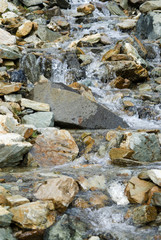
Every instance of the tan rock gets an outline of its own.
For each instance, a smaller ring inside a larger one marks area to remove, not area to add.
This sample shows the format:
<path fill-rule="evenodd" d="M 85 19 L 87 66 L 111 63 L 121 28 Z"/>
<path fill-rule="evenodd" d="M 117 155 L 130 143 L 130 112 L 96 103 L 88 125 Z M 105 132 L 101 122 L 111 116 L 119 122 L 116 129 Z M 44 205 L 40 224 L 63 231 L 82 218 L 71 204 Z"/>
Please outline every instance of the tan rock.
<path fill-rule="evenodd" d="M 130 101 L 127 100 L 123 101 L 123 103 L 125 108 L 128 107 L 133 107 L 134 105 L 135 104 Z"/>
<path fill-rule="evenodd" d="M 49 104 L 43 103 L 38 102 L 34 101 L 24 98 L 22 98 L 21 101 L 21 106 L 26 108 L 30 108 L 36 111 L 43 111 L 45 112 L 48 111 L 46 112 L 50 111 L 50 107 Z"/>
<path fill-rule="evenodd" d="M 131 158 L 133 153 L 134 153 L 134 151 L 130 149 L 122 148 L 112 148 L 109 153 L 109 155 L 112 160 L 114 159 L 127 158 Z"/>
<path fill-rule="evenodd" d="M 111 56 L 111 61 L 115 61 L 128 60 L 133 60 L 133 58 L 132 57 L 125 54 L 113 54 L 115 55 Z"/>
<path fill-rule="evenodd" d="M 1 82 L 0 83 L 0 95 L 10 94 L 11 93 L 19 91 L 22 85 L 21 83 L 15 83 L 9 84 Z"/>
<path fill-rule="evenodd" d="M 12 45 L 16 43 L 16 37 L 12 35 L 8 32 L 0 28 L 0 44 L 8 45 Z"/>
<path fill-rule="evenodd" d="M 116 131 L 110 130 L 111 131 L 107 132 L 106 136 L 106 140 L 108 141 L 112 141 L 111 140 L 116 138 L 117 136 L 117 135 Z"/>
<path fill-rule="evenodd" d="M 122 45 L 119 41 L 114 48 L 115 49 L 111 49 L 104 54 L 102 58 L 102 61 L 106 61 L 110 59 L 112 56 L 120 53 L 120 49 Z"/>
<path fill-rule="evenodd" d="M 131 83 L 130 80 L 122 78 L 123 77 L 119 76 L 118 77 L 110 82 L 110 86 L 116 88 L 121 89 L 128 88 L 129 87 Z"/>
<path fill-rule="evenodd" d="M 20 37 L 25 37 L 26 36 L 31 32 L 33 25 L 34 24 L 30 21 L 27 21 L 19 27 L 16 33 L 16 36 L 22 38 Z"/>
<path fill-rule="evenodd" d="M 61 165 L 65 163 L 73 160 L 77 156 L 79 151 L 78 147 L 73 138 L 69 132 L 65 130 L 59 130 L 54 128 L 50 128 L 50 130 L 44 134 L 38 136 L 34 145 L 29 154 L 29 162 L 36 162 L 40 166 L 46 166 Z"/>
<path fill-rule="evenodd" d="M 78 208 L 89 208 L 90 206 L 90 204 L 88 203 L 89 202 L 81 198 L 77 198 L 75 202 L 74 201 L 74 206 Z"/>
<path fill-rule="evenodd" d="M 147 173 L 147 174 L 149 177 L 153 182 L 154 183 L 158 185 L 159 186 L 161 186 L 161 170 L 159 169 L 150 169 L 152 170 L 148 170 Z"/>
<path fill-rule="evenodd" d="M 19 195 L 11 195 L 13 196 L 8 196 L 6 197 L 7 205 L 11 206 L 9 207 L 14 207 L 27 203 L 29 203 L 29 200 L 26 198 Z"/>
<path fill-rule="evenodd" d="M 79 189 L 78 185 L 74 179 L 73 178 L 61 175 L 58 175 L 54 177 L 56 178 L 49 179 L 45 182 L 47 183 L 41 185 L 36 193 L 34 194 L 37 199 L 46 200 L 52 200 L 55 205 L 56 208 L 59 209 L 63 209 L 69 206 L 69 205 L 73 200 L 76 194 L 78 193 Z"/>
<path fill-rule="evenodd" d="M 133 19 L 127 19 L 122 22 L 117 24 L 117 25 L 119 28 L 124 30 L 127 29 L 127 30 L 132 29 L 136 26 L 137 20 Z"/>
<path fill-rule="evenodd" d="M 132 203 L 138 203 L 142 204 L 146 202 L 147 202 L 148 198 L 148 193 L 155 185 L 152 183 L 147 181 L 141 180 L 140 179 L 136 177 L 132 177 L 128 183 L 125 190 L 125 194 L 128 198 L 128 200 Z"/>
<path fill-rule="evenodd" d="M 7 0 L 0 0 L 0 13 L 1 13 L 5 12 L 8 7 L 8 3 Z"/>
<path fill-rule="evenodd" d="M 143 224 L 153 221 L 157 218 L 157 209 L 153 206 L 143 205 L 145 206 L 142 206 L 138 207 L 133 210 L 133 220 L 135 224 Z"/>
<path fill-rule="evenodd" d="M 90 199 L 90 201 L 89 201 L 91 205 L 92 206 L 98 208 L 96 209 L 100 208 L 105 207 L 106 203 L 108 200 L 108 199 L 107 195 L 103 194 L 94 194 Z"/>
<path fill-rule="evenodd" d="M 104 176 L 103 175 L 99 176 L 100 175 L 96 175 L 88 178 L 82 177 L 84 176 L 79 177 L 77 181 L 78 181 L 79 184 L 84 191 L 93 190 L 99 189 L 104 190 L 106 187 L 106 180 Z"/>
<path fill-rule="evenodd" d="M 101 37 L 102 37 L 100 33 L 98 33 L 96 34 L 88 35 L 78 40 L 72 42 L 69 46 L 69 48 L 76 48 L 79 43 L 82 42 L 86 42 L 90 44 L 94 44 L 99 42 L 101 41 Z"/>
<path fill-rule="evenodd" d="M 13 222 L 22 228 L 31 229 L 45 229 L 51 226 L 55 221 L 55 214 L 53 214 L 54 206 L 52 202 L 50 201 L 36 201 L 38 202 L 34 202 L 23 204 L 19 206 L 11 208 L 10 211 L 13 215 Z"/>
<path fill-rule="evenodd" d="M 86 15 L 91 14 L 95 9 L 94 5 L 92 4 L 82 4 L 84 5 L 80 5 L 77 9 L 77 12 L 81 12 L 85 14 Z"/>
<path fill-rule="evenodd" d="M 0 186 L 0 205 L 5 206 L 7 201 L 6 199 L 8 195 L 9 197 L 9 193 L 4 187 Z"/>

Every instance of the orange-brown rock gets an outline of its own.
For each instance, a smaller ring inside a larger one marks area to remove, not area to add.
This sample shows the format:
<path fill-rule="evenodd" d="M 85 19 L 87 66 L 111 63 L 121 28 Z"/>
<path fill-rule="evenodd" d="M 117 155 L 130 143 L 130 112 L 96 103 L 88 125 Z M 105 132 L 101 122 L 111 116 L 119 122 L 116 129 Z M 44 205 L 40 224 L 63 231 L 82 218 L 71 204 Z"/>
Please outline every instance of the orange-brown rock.
<path fill-rule="evenodd" d="M 128 198 L 128 200 L 132 203 L 138 203 L 142 204 L 147 202 L 148 200 L 148 196 L 149 192 L 155 185 L 152 183 L 147 181 L 141 180 L 140 179 L 136 177 L 132 177 L 128 183 L 125 190 L 125 194 Z"/>
<path fill-rule="evenodd" d="M 81 198 L 77 198 L 75 202 L 74 201 L 74 206 L 78 208 L 89 208 L 90 206 L 90 204 L 88 203 L 89 202 Z"/>
<path fill-rule="evenodd" d="M 102 61 L 105 61 L 110 60 L 112 56 L 120 53 L 120 49 L 122 45 L 119 41 L 113 49 L 111 49 L 104 54 L 102 58 Z"/>
<path fill-rule="evenodd" d="M 133 210 L 133 220 L 135 224 L 143 224 L 153 221 L 157 218 L 157 209 L 153 206 L 146 205 L 138 207 Z"/>
<path fill-rule="evenodd" d="M 11 84 L 0 82 L 0 95 L 10 94 L 11 93 L 19 91 L 22 85 L 21 83 L 13 83 Z"/>
<path fill-rule="evenodd" d="M 37 199 L 46 200 L 52 200 L 54 204 L 57 209 L 63 209 L 67 207 L 73 200 L 76 194 L 78 193 L 79 189 L 78 185 L 74 179 L 73 178 L 62 175 L 56 175 L 55 178 L 49 179 L 45 182 L 47 183 L 41 185 L 35 194 L 35 196 Z"/>
<path fill-rule="evenodd" d="M 38 136 L 33 147 L 29 153 L 28 158 L 28 164 L 31 165 L 35 164 L 35 163 L 40 166 L 46 166 L 61 165 L 67 162 L 74 160 L 78 154 L 79 150 L 78 147 L 70 133 L 66 130 L 60 130 L 55 128 L 51 128 L 48 130 L 43 134 Z"/>
<path fill-rule="evenodd" d="M 122 148 L 112 148 L 109 153 L 109 155 L 112 160 L 114 159 L 127 158 L 131 158 L 133 153 L 134 153 L 134 151 L 130 149 Z"/>
<path fill-rule="evenodd" d="M 94 5 L 92 4 L 82 4 L 84 5 L 80 5 L 77 9 L 77 12 L 81 12 L 85 14 L 86 15 L 91 14 L 95 9 Z"/>
<path fill-rule="evenodd" d="M 108 199 L 107 195 L 103 194 L 94 194 L 90 199 L 89 201 L 92 207 L 94 207 L 98 209 L 99 208 L 101 208 L 105 206 L 108 200 Z"/>
<path fill-rule="evenodd" d="M 123 77 L 119 76 L 118 77 L 110 82 L 110 86 L 116 88 L 121 89 L 128 88 L 129 87 L 131 83 L 130 80 L 122 78 Z"/>
<path fill-rule="evenodd" d="M 133 60 L 133 58 L 132 57 L 125 54 L 116 54 L 112 56 L 111 57 L 111 61 L 115 61 L 128 60 Z"/>
<path fill-rule="evenodd" d="M 6 199 L 9 194 L 9 193 L 4 187 L 0 186 L 0 205 L 5 206 L 7 201 Z"/>
<path fill-rule="evenodd" d="M 19 27 L 16 33 L 16 36 L 22 38 L 20 37 L 24 37 L 28 35 L 31 31 L 33 27 L 33 23 L 31 21 L 27 21 Z"/>

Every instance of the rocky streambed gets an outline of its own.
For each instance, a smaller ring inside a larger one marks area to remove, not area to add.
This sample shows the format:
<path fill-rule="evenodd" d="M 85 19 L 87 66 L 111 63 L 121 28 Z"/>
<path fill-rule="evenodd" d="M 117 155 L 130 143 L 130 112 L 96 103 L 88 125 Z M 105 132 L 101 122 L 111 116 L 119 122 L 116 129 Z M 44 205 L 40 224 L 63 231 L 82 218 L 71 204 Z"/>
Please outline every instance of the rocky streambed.
<path fill-rule="evenodd" d="M 122 0 L 112 1 L 54 0 L 50 1 L 36 0 L 0 0 L 0 240 L 138 240 L 154 240 L 161 239 L 161 137 L 161 64 L 160 60 L 161 34 L 161 1 Z"/>

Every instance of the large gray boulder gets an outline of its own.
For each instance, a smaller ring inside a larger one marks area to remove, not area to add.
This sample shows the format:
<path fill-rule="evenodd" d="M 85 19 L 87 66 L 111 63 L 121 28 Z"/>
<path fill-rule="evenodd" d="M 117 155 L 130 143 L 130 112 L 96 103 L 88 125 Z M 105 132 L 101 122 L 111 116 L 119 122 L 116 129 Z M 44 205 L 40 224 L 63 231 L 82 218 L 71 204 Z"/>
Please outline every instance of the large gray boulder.
<path fill-rule="evenodd" d="M 129 126 L 119 117 L 106 108 L 96 103 L 91 101 L 78 93 L 67 90 L 55 88 L 52 88 L 51 83 L 50 82 L 46 83 L 40 83 L 35 86 L 33 92 L 33 97 L 32 95 L 33 100 L 41 102 L 48 103 L 53 111 L 55 118 L 55 124 L 59 126 L 68 127 L 72 127 L 92 129 L 106 129 L 104 128 L 111 129 L 116 128 L 120 126 L 125 128 Z"/>
<path fill-rule="evenodd" d="M 152 11 L 154 12 L 149 12 L 146 14 L 141 14 L 141 15 L 138 21 L 136 26 L 136 30 L 138 38 L 144 39 L 155 40 L 159 38 L 161 38 L 161 11 Z"/>
<path fill-rule="evenodd" d="M 20 0 L 24 5 L 28 7 L 38 5 L 43 3 L 43 0 Z"/>

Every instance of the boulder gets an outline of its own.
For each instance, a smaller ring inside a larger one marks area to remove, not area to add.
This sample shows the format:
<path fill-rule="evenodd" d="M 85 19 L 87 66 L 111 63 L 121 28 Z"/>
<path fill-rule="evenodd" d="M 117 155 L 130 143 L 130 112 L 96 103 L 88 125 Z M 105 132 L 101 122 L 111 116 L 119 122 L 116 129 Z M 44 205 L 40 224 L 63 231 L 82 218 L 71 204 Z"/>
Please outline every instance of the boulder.
<path fill-rule="evenodd" d="M 21 55 L 19 51 L 17 50 L 19 49 L 12 48 L 8 46 L 1 44 L 0 47 L 0 58 L 5 59 L 9 59 L 13 60 L 21 58 Z"/>
<path fill-rule="evenodd" d="M 0 206 L 0 227 L 7 227 L 11 224 L 12 216 L 13 216 L 9 211 L 4 208 L 5 207 Z"/>
<path fill-rule="evenodd" d="M 157 169 L 150 169 L 152 170 L 148 170 L 147 173 L 148 176 L 152 181 L 154 183 L 161 187 L 161 170 Z"/>
<path fill-rule="evenodd" d="M 48 166 L 61 165 L 65 163 L 69 162 L 75 159 L 78 154 L 79 150 L 78 147 L 70 133 L 66 130 L 59 130 L 55 128 L 51 128 L 49 129 L 45 129 L 44 133 L 43 134 L 38 136 L 33 147 L 29 153 L 28 158 L 28 163 L 29 165 L 36 164 L 40 166 Z"/>
<path fill-rule="evenodd" d="M 158 0 L 154 1 L 147 1 L 145 2 L 141 5 L 140 6 L 139 10 L 144 13 L 149 12 L 155 10 L 161 10 L 161 0 L 157 1 Z"/>
<path fill-rule="evenodd" d="M 30 143 L 23 141 L 25 139 L 18 134 L 12 133 L 6 133 L 2 134 L 1 132 L 0 137 L 0 159 L 1 167 L 15 166 L 19 164 L 23 159 L 23 155 L 27 153 L 30 149 L 32 146 Z"/>
<path fill-rule="evenodd" d="M 0 82 L 0 95 L 3 95 L 13 93 L 19 91 L 22 85 L 21 83 L 11 83 L 11 84 Z"/>
<path fill-rule="evenodd" d="M 93 129 L 102 128 L 117 128 L 118 126 L 127 127 L 127 125 L 121 118 L 117 116 L 106 108 L 96 103 L 89 100 L 85 97 L 71 91 L 54 88 L 52 88 L 50 83 L 44 83 L 42 84 L 37 84 L 33 91 L 33 100 L 43 102 L 50 104 L 51 110 L 53 111 L 55 119 L 55 124 L 62 126 Z"/>
<path fill-rule="evenodd" d="M 11 45 L 16 44 L 16 37 L 12 35 L 8 32 L 0 28 L 0 44 L 9 45 Z"/>
<path fill-rule="evenodd" d="M 48 112 L 50 111 L 50 107 L 49 104 L 47 104 L 40 102 L 33 101 L 25 98 L 21 98 L 21 106 L 26 108 L 30 108 L 36 111 Z"/>
<path fill-rule="evenodd" d="M 6 0 L 0 0 L 0 13 L 2 13 L 6 11 L 8 7 L 8 1 Z"/>
<path fill-rule="evenodd" d="M 33 202 L 20 205 L 21 206 L 14 207 L 9 210 L 13 215 L 13 217 L 12 221 L 16 224 L 22 228 L 29 229 L 45 229 L 51 226 L 55 221 L 55 215 L 53 214 L 54 206 L 52 202 L 50 201 L 36 201 L 38 202 Z"/>
<path fill-rule="evenodd" d="M 153 11 L 151 12 L 146 13 L 148 14 L 141 14 L 141 15 L 137 23 L 136 27 L 136 31 L 138 38 L 143 39 L 155 40 L 161 38 L 161 12 L 157 11 L 153 12 Z"/>
<path fill-rule="evenodd" d="M 133 214 L 132 217 L 135 224 L 143 224 L 148 223 L 154 221 L 157 217 L 157 209 L 153 206 L 146 205 L 138 207 L 133 210 Z"/>
<path fill-rule="evenodd" d="M 43 3 L 43 0 L 20 0 L 24 5 L 28 7 L 38 5 Z"/>
<path fill-rule="evenodd" d="M 34 113 L 32 114 L 26 115 L 22 118 L 22 122 L 26 124 L 30 124 L 35 126 L 36 128 L 40 128 L 53 127 L 54 125 L 54 116 L 53 112 L 36 112 L 38 113 Z"/>
<path fill-rule="evenodd" d="M 125 194 L 128 198 L 128 200 L 132 203 L 138 203 L 142 204 L 146 202 L 147 202 L 148 198 L 148 193 L 155 185 L 152 183 L 147 181 L 141 180 L 140 179 L 136 177 L 132 177 L 128 183 L 125 190 Z"/>
<path fill-rule="evenodd" d="M 69 205 L 73 200 L 76 194 L 78 193 L 79 189 L 78 185 L 74 179 L 70 177 L 62 175 L 56 175 L 55 178 L 48 179 L 45 184 L 40 185 L 40 186 L 35 194 L 34 194 L 37 199 L 46 200 L 52 200 L 57 210 L 58 209 L 63 209 L 69 206 Z"/>

